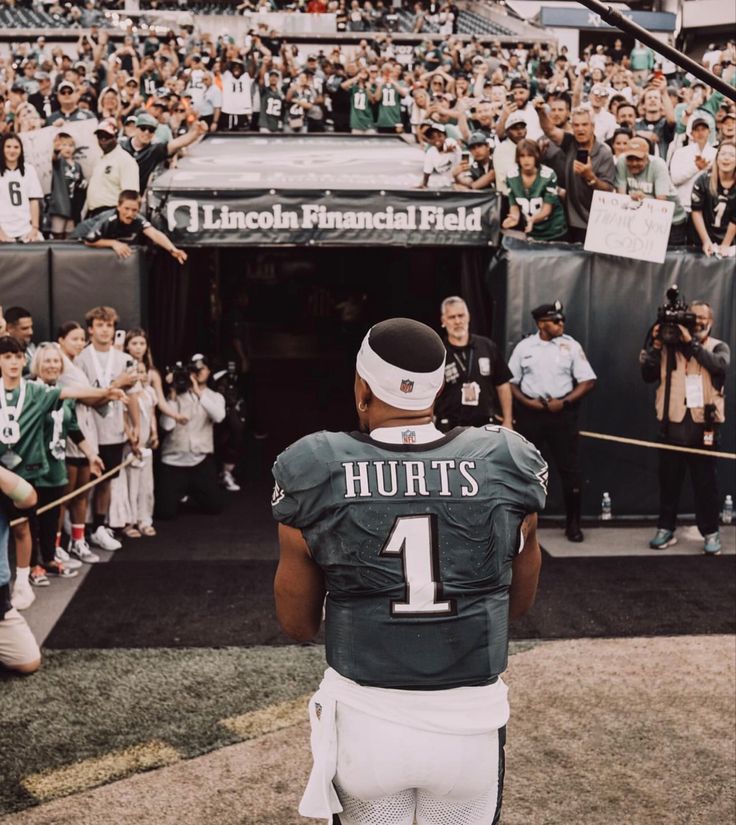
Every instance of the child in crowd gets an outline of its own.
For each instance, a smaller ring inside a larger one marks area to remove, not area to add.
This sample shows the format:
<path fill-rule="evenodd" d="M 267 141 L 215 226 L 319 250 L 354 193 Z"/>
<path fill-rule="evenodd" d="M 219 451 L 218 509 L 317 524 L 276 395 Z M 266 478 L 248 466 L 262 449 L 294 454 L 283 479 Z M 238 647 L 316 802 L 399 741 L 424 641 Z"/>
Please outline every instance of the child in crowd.
<path fill-rule="evenodd" d="M 52 184 L 48 207 L 51 224 L 51 232 L 54 239 L 66 239 L 80 219 L 85 196 L 86 182 L 81 165 L 74 158 L 76 146 L 72 136 L 61 131 L 54 137 Z"/>
<path fill-rule="evenodd" d="M 149 372 L 144 361 L 138 361 L 137 366 L 137 374 L 141 390 L 137 396 L 140 414 L 139 448 L 141 455 L 126 468 L 125 474 L 128 490 L 128 502 L 130 514 L 129 523 L 123 531 L 127 537 L 156 536 L 156 531 L 152 524 L 154 504 L 153 453 L 159 444 L 156 416 L 157 399 L 155 389 L 150 385 Z"/>

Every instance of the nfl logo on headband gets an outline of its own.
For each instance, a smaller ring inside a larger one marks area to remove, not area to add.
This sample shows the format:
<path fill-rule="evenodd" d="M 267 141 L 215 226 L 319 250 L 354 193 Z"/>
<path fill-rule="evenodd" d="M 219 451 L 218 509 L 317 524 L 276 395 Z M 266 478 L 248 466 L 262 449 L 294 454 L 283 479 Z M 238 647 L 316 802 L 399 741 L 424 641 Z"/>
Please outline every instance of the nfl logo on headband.
<path fill-rule="evenodd" d="M 407 379 L 402 379 L 400 386 L 401 392 L 406 393 L 411 393 L 414 388 L 414 381 Z"/>

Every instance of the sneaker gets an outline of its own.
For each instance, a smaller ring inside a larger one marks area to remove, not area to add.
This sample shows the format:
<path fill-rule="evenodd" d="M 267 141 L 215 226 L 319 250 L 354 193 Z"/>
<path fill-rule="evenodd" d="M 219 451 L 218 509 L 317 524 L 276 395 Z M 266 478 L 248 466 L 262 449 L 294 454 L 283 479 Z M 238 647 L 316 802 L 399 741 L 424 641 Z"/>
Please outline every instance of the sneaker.
<path fill-rule="evenodd" d="M 662 550 L 674 545 L 677 543 L 677 539 L 674 535 L 674 531 L 660 528 L 649 543 L 650 548 L 658 550 Z"/>
<path fill-rule="evenodd" d="M 78 569 L 71 568 L 58 561 L 54 560 L 48 564 L 47 572 L 48 574 L 62 578 L 72 578 L 79 575 Z"/>
<path fill-rule="evenodd" d="M 21 583 L 16 580 L 12 590 L 11 600 L 13 607 L 20 611 L 28 608 L 35 601 L 35 594 L 28 581 Z"/>
<path fill-rule="evenodd" d="M 704 537 L 704 554 L 714 556 L 720 554 L 722 549 L 720 535 L 718 531 L 710 534 L 706 534 Z"/>
<path fill-rule="evenodd" d="M 100 561 L 100 557 L 89 549 L 89 546 L 83 538 L 70 543 L 69 550 L 69 555 L 73 558 L 85 563 L 95 563 Z"/>
<path fill-rule="evenodd" d="M 30 571 L 29 578 L 30 584 L 37 587 L 46 587 L 50 585 L 50 582 L 46 574 L 44 567 L 37 565 Z"/>
<path fill-rule="evenodd" d="M 54 561 L 59 563 L 69 570 L 76 570 L 82 566 L 82 562 L 71 557 L 68 552 L 61 547 L 56 547 L 55 552 Z"/>
<path fill-rule="evenodd" d="M 120 549 L 122 545 L 114 536 L 111 530 L 101 524 L 91 535 L 91 539 L 94 544 L 104 550 L 112 551 Z"/>
<path fill-rule="evenodd" d="M 241 490 L 241 488 L 236 482 L 231 472 L 226 470 L 221 473 L 220 481 L 227 491 L 233 492 L 237 492 Z"/>

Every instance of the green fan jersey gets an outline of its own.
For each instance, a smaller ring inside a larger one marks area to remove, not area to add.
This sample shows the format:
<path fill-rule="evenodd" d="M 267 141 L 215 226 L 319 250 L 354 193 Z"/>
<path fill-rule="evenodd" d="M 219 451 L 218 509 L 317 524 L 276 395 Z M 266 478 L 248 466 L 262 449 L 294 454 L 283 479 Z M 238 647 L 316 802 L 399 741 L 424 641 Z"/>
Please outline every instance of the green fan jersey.
<path fill-rule="evenodd" d="M 520 548 L 520 528 L 525 515 L 544 507 L 548 467 L 534 446 L 516 433 L 493 425 L 482 428 L 457 428 L 431 444 L 384 444 L 358 433 L 316 433 L 301 439 L 278 456 L 273 468 L 275 484 L 272 506 L 275 520 L 301 530 L 314 559 L 324 573 L 327 591 L 325 628 L 328 664 L 341 674 L 361 684 L 388 688 L 438 689 L 487 684 L 506 669 L 508 641 L 508 603 L 512 561 Z"/>
<path fill-rule="evenodd" d="M 49 471 L 48 452 L 43 436 L 43 430 L 47 414 L 54 408 L 59 399 L 62 389 L 24 380 L 25 388 L 25 396 L 19 422 L 20 432 L 20 439 L 15 445 L 0 444 L 0 455 L 12 449 L 23 461 L 13 471 L 32 484 Z M 14 408 L 18 402 L 20 395 L 20 387 L 5 392 L 5 399 L 8 406 Z"/>
<path fill-rule="evenodd" d="M 373 112 L 368 89 L 355 84 L 350 90 L 351 99 L 350 116 L 350 128 L 360 130 L 369 130 L 375 128 Z"/>
<path fill-rule="evenodd" d="M 68 479 L 65 457 L 56 458 L 50 449 L 51 443 L 61 439 L 67 439 L 73 433 L 81 432 L 76 415 L 76 402 L 72 398 L 58 402 L 46 417 L 43 430 L 43 442 L 47 449 L 48 470 L 36 483 L 36 487 L 55 487 L 65 485 Z"/>
<path fill-rule="evenodd" d="M 393 127 L 401 123 L 401 93 L 399 87 L 393 83 L 386 83 L 381 88 L 381 96 L 378 103 L 378 109 L 377 126 L 382 127 Z"/>
<path fill-rule="evenodd" d="M 567 227 L 564 211 L 557 192 L 557 178 L 555 172 L 547 166 L 542 165 L 531 187 L 527 189 L 524 185 L 518 166 L 512 167 L 507 176 L 507 183 L 509 190 L 509 204 L 519 206 L 523 217 L 531 217 L 541 210 L 544 203 L 550 203 L 552 207 L 552 213 L 546 220 L 535 224 L 530 235 L 534 240 L 551 240 L 558 239 L 565 235 Z"/>
<path fill-rule="evenodd" d="M 260 128 L 266 128 L 271 132 L 282 132 L 284 128 L 285 99 L 283 93 L 278 89 L 274 91 L 270 86 L 266 85 L 261 88 L 261 100 L 259 124 Z"/>

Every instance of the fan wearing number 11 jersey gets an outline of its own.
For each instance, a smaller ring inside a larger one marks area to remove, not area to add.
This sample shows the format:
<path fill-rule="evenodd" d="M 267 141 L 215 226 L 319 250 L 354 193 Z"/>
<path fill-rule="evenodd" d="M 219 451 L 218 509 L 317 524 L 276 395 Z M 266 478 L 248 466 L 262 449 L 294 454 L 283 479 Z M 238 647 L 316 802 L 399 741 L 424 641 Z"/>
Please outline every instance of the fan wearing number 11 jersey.
<path fill-rule="evenodd" d="M 443 386 L 445 347 L 435 331 L 413 320 L 397 318 L 373 326 L 364 339 L 356 363 L 355 397 L 361 432 L 311 434 L 286 449 L 274 463 L 273 513 L 279 524 L 280 558 L 275 584 L 277 615 L 285 633 L 303 642 L 319 632 L 324 607 L 327 671 L 310 704 L 314 766 L 299 809 L 303 815 L 342 825 L 414 825 L 490 825 L 499 821 L 503 784 L 505 727 L 509 711 L 502 675 L 507 663 L 509 619 L 524 613 L 534 601 L 541 558 L 535 534 L 536 514 L 546 501 L 547 465 L 534 447 L 519 435 L 503 427 L 457 428 L 444 435 L 432 424 L 433 405 Z"/>

